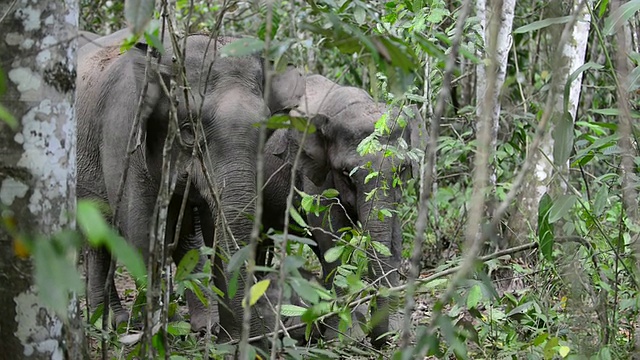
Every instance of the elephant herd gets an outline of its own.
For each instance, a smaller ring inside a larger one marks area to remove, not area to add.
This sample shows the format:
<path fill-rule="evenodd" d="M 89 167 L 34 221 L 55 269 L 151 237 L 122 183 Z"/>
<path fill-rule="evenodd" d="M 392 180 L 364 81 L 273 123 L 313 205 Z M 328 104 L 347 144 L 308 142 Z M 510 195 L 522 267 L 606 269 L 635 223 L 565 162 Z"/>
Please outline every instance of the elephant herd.
<path fill-rule="evenodd" d="M 212 267 L 214 285 L 225 294 L 218 307 L 220 332 L 219 341 L 241 338 L 243 281 L 238 281 L 234 297 L 229 297 L 228 284 L 231 275 L 224 261 L 249 242 L 255 213 L 257 153 L 260 130 L 254 125 L 277 113 L 285 113 L 309 119 L 317 131 L 305 134 L 293 128 L 270 131 L 264 150 L 264 229 L 282 230 L 294 159 L 299 155 L 295 183 L 297 188 L 313 196 L 329 188 L 338 190 L 338 198 L 324 200 L 329 207 L 329 216 L 306 215 L 316 245 L 313 249 L 321 263 L 325 285 L 332 286 L 333 275 L 341 260 L 328 263 L 323 255 L 336 243 L 334 233 L 359 221 L 372 239 L 386 246 L 391 255 L 372 250 L 368 251 L 371 282 L 388 287 L 398 286 L 402 230 L 394 208 L 401 199 L 400 189 L 391 185 L 393 173 L 405 177 L 418 168 L 407 159 L 404 163 L 379 151 L 361 155 L 357 149 L 361 141 L 372 134 L 376 123 L 387 111 L 386 105 L 377 103 L 363 90 L 339 85 L 320 75 L 305 75 L 292 67 L 273 76 L 269 89 L 265 88 L 264 60 L 258 56 L 216 57 L 217 49 L 235 39 L 220 37 L 214 42 L 206 35 L 188 35 L 182 65 L 167 40 L 164 54 L 152 58 L 158 72 L 146 71 L 147 45 L 140 42 L 126 52 L 120 52 L 120 45 L 130 32 L 126 29 L 104 37 L 85 33 L 81 37 L 78 53 L 77 98 L 78 132 L 77 147 L 77 197 L 106 202 L 111 207 L 110 220 L 128 242 L 136 247 L 148 262 L 152 225 L 160 190 L 167 181 L 174 184 L 166 216 L 166 244 L 175 244 L 171 256 L 177 265 L 189 250 L 216 243 L 217 254 Z M 92 311 L 108 297 L 116 324 L 129 319 L 114 285 L 112 293 L 104 294 L 111 257 L 105 249 L 90 249 L 88 259 L 88 303 Z M 422 122 L 416 110 L 402 111 L 408 121 L 405 127 L 396 126 L 380 134 L 378 140 L 382 144 L 415 146 L 422 140 Z M 378 296 L 376 310 L 385 314 L 370 331 L 371 342 L 378 347 L 384 344 L 384 334 L 395 328 L 401 317 L 392 299 Z M 192 331 L 202 331 L 212 322 L 210 310 L 190 291 L 185 291 Z M 260 309 L 253 306 L 251 336 L 265 334 L 272 325 L 261 321 Z M 206 259 L 203 255 L 194 271 L 202 271 Z M 168 141 L 178 128 L 178 140 Z M 371 180 L 370 172 L 377 172 L 378 176 Z M 375 192 L 375 201 L 366 201 Z M 381 215 L 377 209 L 389 209 Z"/>

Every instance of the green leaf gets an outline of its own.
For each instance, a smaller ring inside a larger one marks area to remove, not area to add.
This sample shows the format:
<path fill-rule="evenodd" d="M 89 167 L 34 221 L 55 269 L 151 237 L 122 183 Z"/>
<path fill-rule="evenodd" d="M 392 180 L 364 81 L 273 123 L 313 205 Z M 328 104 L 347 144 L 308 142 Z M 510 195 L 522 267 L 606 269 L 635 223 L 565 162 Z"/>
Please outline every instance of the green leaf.
<path fill-rule="evenodd" d="M 12 130 L 16 130 L 18 126 L 18 123 L 14 116 L 1 104 L 0 105 L 0 120 L 4 121 Z"/>
<path fill-rule="evenodd" d="M 470 309 L 475 308 L 482 299 L 483 295 L 482 290 L 479 284 L 476 284 L 470 288 L 467 297 L 467 308 Z"/>
<path fill-rule="evenodd" d="M 322 196 L 328 198 L 336 198 L 340 195 L 339 194 L 338 190 L 331 188 L 327 188 L 329 189 L 325 189 L 322 193 Z"/>
<path fill-rule="evenodd" d="M 317 246 L 317 243 L 311 239 L 294 235 L 292 234 L 288 234 L 287 236 L 287 240 L 311 246 Z M 267 236 L 270 238 L 275 241 L 273 242 L 279 243 L 284 240 L 283 239 L 283 234 L 274 234 L 272 235 Z"/>
<path fill-rule="evenodd" d="M 77 214 L 76 216 L 79 227 L 87 238 L 90 245 L 96 247 L 104 244 L 104 240 L 109 234 L 110 230 L 96 202 L 88 200 L 79 200 L 77 206 Z"/>
<path fill-rule="evenodd" d="M 545 345 L 543 350 L 544 358 L 547 359 L 553 359 L 553 358 L 555 354 L 555 348 L 559 343 L 559 338 L 557 337 L 553 337 L 548 339 Z"/>
<path fill-rule="evenodd" d="M 574 136 L 573 121 L 570 112 L 565 112 L 555 118 L 556 125 L 552 135 L 554 142 L 553 154 L 554 158 L 553 160 L 555 165 L 561 166 L 567 162 L 573 149 Z"/>
<path fill-rule="evenodd" d="M 318 303 L 320 296 L 318 292 L 306 279 L 293 277 L 289 278 L 288 282 L 296 293 L 303 299 L 310 302 L 312 304 Z"/>
<path fill-rule="evenodd" d="M 241 268 L 245 261 L 249 258 L 250 250 L 249 246 L 245 246 L 234 253 L 230 259 L 227 267 L 227 271 L 231 273 Z"/>
<path fill-rule="evenodd" d="M 290 210 L 290 214 L 291 216 L 298 225 L 304 228 L 307 228 L 308 226 L 302 217 L 294 207 L 291 207 Z"/>
<path fill-rule="evenodd" d="M 267 129 L 274 129 L 289 128 L 290 126 L 290 116 L 288 115 L 282 114 L 278 114 L 271 117 L 266 121 L 266 125 Z M 255 123 L 256 127 L 260 126 L 260 123 Z"/>
<path fill-rule="evenodd" d="M 326 251 L 324 255 L 325 260 L 329 263 L 335 262 L 335 261 L 339 259 L 342 254 L 344 250 L 344 246 L 334 246 Z"/>
<path fill-rule="evenodd" d="M 114 232 L 110 236 L 106 238 L 106 245 L 109 250 L 127 269 L 138 284 L 146 282 L 146 267 L 139 251 L 126 242 L 126 240 Z"/>
<path fill-rule="evenodd" d="M 146 41 L 162 55 L 165 53 L 165 49 L 163 44 L 162 42 L 155 34 L 147 32 L 144 32 L 144 36 Z"/>
<path fill-rule="evenodd" d="M 640 88 L 640 66 L 638 66 L 633 69 L 630 73 L 627 78 L 627 82 L 628 86 L 627 91 L 631 92 L 636 90 Z"/>
<path fill-rule="evenodd" d="M 227 288 L 229 298 L 234 298 L 237 292 L 238 286 L 238 281 L 240 272 L 239 268 L 233 272 Z"/>
<path fill-rule="evenodd" d="M 35 282 L 39 290 L 39 296 L 42 301 L 50 307 L 62 318 L 66 319 L 69 303 L 69 292 L 82 292 L 84 284 L 76 268 L 75 264 L 68 255 L 70 249 L 54 239 L 39 239 L 34 241 L 33 254 L 33 260 L 35 264 Z"/>
<path fill-rule="evenodd" d="M 548 218 L 549 223 L 554 223 L 566 215 L 571 210 L 577 199 L 576 195 L 572 194 L 567 194 L 559 197 L 553 204 L 549 211 L 549 220 Z"/>
<path fill-rule="evenodd" d="M 565 17 L 550 18 L 537 21 L 531 23 L 518 28 L 513 31 L 514 34 L 518 34 L 530 32 L 534 31 L 553 25 L 564 24 L 568 22 L 572 19 L 572 16 L 563 16 Z"/>
<path fill-rule="evenodd" d="M 270 284 L 270 279 L 265 279 L 256 283 L 251 287 L 250 292 L 250 298 L 249 302 L 251 306 L 255 305 L 260 298 L 264 295 Z M 245 306 L 244 299 L 243 301 L 243 306 Z"/>
<path fill-rule="evenodd" d="M 125 0 L 124 11 L 125 18 L 133 34 L 137 37 L 142 33 L 149 22 L 152 18 L 154 9 L 155 2 L 152 0 Z"/>
<path fill-rule="evenodd" d="M 374 172 L 370 172 L 365 178 L 364 183 L 366 184 L 372 179 L 378 176 L 379 174 L 379 172 L 377 171 L 372 171 Z"/>
<path fill-rule="evenodd" d="M 312 211 L 314 199 L 315 198 L 311 195 L 305 195 L 302 199 L 300 204 L 304 211 L 305 211 L 308 213 L 314 212 Z"/>
<path fill-rule="evenodd" d="M 391 256 L 391 252 L 387 246 L 377 241 L 372 241 L 371 244 L 377 253 L 382 256 Z M 327 255 L 325 253 L 325 260 Z"/>
<path fill-rule="evenodd" d="M 199 249 L 191 249 L 184 255 L 179 264 L 176 270 L 175 277 L 175 281 L 178 282 L 183 281 L 193 270 L 196 266 L 200 258 Z"/>
<path fill-rule="evenodd" d="M 363 25 L 365 21 L 366 14 L 365 9 L 359 6 L 356 6 L 356 7 L 353 14 L 355 20 L 358 25 Z"/>
<path fill-rule="evenodd" d="M 603 30 L 602 30 L 604 35 L 613 35 L 619 26 L 620 27 L 625 23 L 632 17 L 633 17 L 638 10 L 640 10 L 640 0 L 632 0 L 627 2 L 622 5 L 614 12 L 609 15 L 605 20 Z"/>
<path fill-rule="evenodd" d="M 264 49 L 265 45 L 264 41 L 254 38 L 241 38 L 230 43 L 222 47 L 220 51 L 222 57 L 238 57 L 252 55 L 257 53 Z"/>
<path fill-rule="evenodd" d="M 81 229 L 91 245 L 95 247 L 104 245 L 116 259 L 122 262 L 134 279 L 139 283 L 145 283 L 146 267 L 142 259 L 140 252 L 129 244 L 113 229 L 107 224 L 101 212 L 98 208 L 97 203 L 86 200 L 82 200 L 78 202 L 77 211 L 77 220 Z"/>
<path fill-rule="evenodd" d="M 558 347 L 558 354 L 563 358 L 564 358 L 568 355 L 571 350 L 568 346 L 566 346 L 562 345 Z"/>
<path fill-rule="evenodd" d="M 191 328 L 189 323 L 184 321 L 178 321 L 180 322 L 175 322 L 167 324 L 167 332 L 172 335 L 177 336 L 182 336 L 187 335 L 191 332 Z"/>
<path fill-rule="evenodd" d="M 440 24 L 446 16 L 449 16 L 450 14 L 449 10 L 445 8 L 435 7 L 431 9 L 430 8 L 429 14 L 426 19 L 426 21 L 427 21 L 434 24 Z"/>
<path fill-rule="evenodd" d="M 305 129 L 308 134 L 311 134 L 316 132 L 316 127 L 308 120 L 304 118 L 300 117 L 290 117 L 290 122 L 293 127 L 297 130 L 304 133 Z"/>
<path fill-rule="evenodd" d="M 301 316 L 303 314 L 307 311 L 307 309 L 303 307 L 295 305 L 289 304 L 282 304 L 281 309 L 281 315 L 289 317 Z"/>
<path fill-rule="evenodd" d="M 390 210 L 388 209 L 380 209 L 378 212 L 378 219 L 381 221 L 385 221 L 383 220 L 387 217 L 389 217 L 389 218 L 393 216 Z"/>
<path fill-rule="evenodd" d="M 554 239 L 554 232 L 553 225 L 549 221 L 549 211 L 552 205 L 553 204 L 549 195 L 545 193 L 540 200 L 538 207 L 538 238 L 540 251 L 547 260 L 552 261 L 552 254 Z"/>
<path fill-rule="evenodd" d="M 605 116 L 618 116 L 619 114 L 619 109 L 615 108 L 607 108 L 603 109 L 589 109 L 589 112 Z"/>
<path fill-rule="evenodd" d="M 608 186 L 604 185 L 600 187 L 600 188 L 596 194 L 594 201 L 593 208 L 593 213 L 597 216 L 601 216 L 604 211 L 605 207 L 607 204 L 609 196 Z"/>

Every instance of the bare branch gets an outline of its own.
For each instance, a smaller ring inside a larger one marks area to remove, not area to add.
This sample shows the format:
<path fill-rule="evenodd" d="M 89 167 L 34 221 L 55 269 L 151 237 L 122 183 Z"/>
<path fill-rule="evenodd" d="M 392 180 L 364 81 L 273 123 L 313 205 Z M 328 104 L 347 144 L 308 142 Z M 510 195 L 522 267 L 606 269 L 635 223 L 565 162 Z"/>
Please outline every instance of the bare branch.
<path fill-rule="evenodd" d="M 404 321 L 401 342 L 401 352 L 409 347 L 410 337 L 410 315 L 415 304 L 413 297 L 415 290 L 415 282 L 418 276 L 420 261 L 422 253 L 422 244 L 424 243 L 428 212 L 428 200 L 431 196 L 432 185 L 435 176 L 434 172 L 437 144 L 439 134 L 440 120 L 445 112 L 446 100 L 450 94 L 450 88 L 452 76 L 455 69 L 457 56 L 463 34 L 463 29 L 471 8 L 471 0 L 466 0 L 459 11 L 455 36 L 452 42 L 450 54 L 446 64 L 442 85 L 431 123 L 430 132 L 426 151 L 424 175 L 420 188 L 423 189 L 420 198 L 418 217 L 416 224 L 416 234 L 414 238 L 410 272 L 407 281 L 407 292 L 405 296 Z"/>

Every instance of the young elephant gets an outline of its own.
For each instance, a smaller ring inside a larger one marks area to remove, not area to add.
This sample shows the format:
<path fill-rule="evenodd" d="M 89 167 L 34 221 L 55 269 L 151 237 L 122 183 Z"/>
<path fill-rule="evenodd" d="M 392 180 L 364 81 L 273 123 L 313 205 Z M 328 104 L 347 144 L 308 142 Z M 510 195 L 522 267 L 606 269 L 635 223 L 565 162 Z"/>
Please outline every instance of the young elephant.
<path fill-rule="evenodd" d="M 129 34 L 129 30 L 123 30 L 95 40 L 80 48 L 77 83 L 78 143 L 77 155 L 78 173 L 77 197 L 98 199 L 109 203 L 112 210 L 118 209 L 117 222 L 121 234 L 141 251 L 145 260 L 149 258 L 150 231 L 154 210 L 162 184 L 163 156 L 168 130 L 175 125 L 180 131 L 181 141 L 173 141 L 170 154 L 169 181 L 175 183 L 175 191 L 170 197 L 166 227 L 166 244 L 174 243 L 174 235 L 182 202 L 186 198 L 186 209 L 172 256 L 177 264 L 189 249 L 199 248 L 205 242 L 212 247 L 216 213 L 223 213 L 227 226 L 218 231 L 220 238 L 217 250 L 228 258 L 248 242 L 252 225 L 249 215 L 254 214 L 256 187 L 255 162 L 259 132 L 254 125 L 276 111 L 292 107 L 303 93 L 304 81 L 299 71 L 291 70 L 275 76 L 269 101 L 263 101 L 264 76 L 262 59 L 256 56 L 219 58 L 215 56 L 215 42 L 219 47 L 231 40 L 225 37 L 214 41 L 205 35 L 192 35 L 187 38 L 184 62 L 186 73 L 184 78 L 174 57 L 171 43 L 166 39 L 164 46 L 166 50 L 160 59 L 152 58 L 151 62 L 158 64 L 159 74 L 149 67 L 148 86 L 140 110 L 138 104 L 144 85 L 147 45 L 141 42 L 125 53 L 120 53 L 120 44 Z M 89 256 L 89 303 L 92 310 L 104 301 L 104 287 L 107 277 L 110 255 L 103 249 L 91 249 Z M 219 305 L 220 325 L 226 330 L 220 333 L 238 340 L 241 333 L 243 282 L 238 280 L 238 288 L 233 299 L 227 295 Z M 186 293 L 193 331 L 203 330 L 210 321 L 208 311 L 192 292 Z M 226 294 L 228 274 L 218 255 L 214 269 L 214 284 Z M 136 137 L 142 142 L 132 151 L 128 168 L 124 162 L 134 119 L 139 116 L 139 132 Z M 117 322 L 125 321 L 129 314 L 122 308 L 118 293 L 114 290 L 108 297 Z M 171 89 L 171 77 L 176 78 L 177 125 L 170 115 L 172 101 L 163 88 Z M 252 334 L 262 334 L 264 329 L 258 315 L 252 316 Z M 118 203 L 118 191 L 121 179 L 126 172 L 124 191 Z M 219 204 L 212 193 L 212 184 L 219 190 Z M 202 229 L 201 235 L 195 228 L 197 215 Z M 201 270 L 204 263 L 202 258 L 195 271 Z M 194 128 L 191 120 L 202 126 Z M 196 146 L 196 157 L 191 157 Z M 201 109 L 201 120 L 197 121 Z"/>
<path fill-rule="evenodd" d="M 338 229 L 352 226 L 359 220 L 373 240 L 382 243 L 390 250 L 392 256 L 384 256 L 372 249 L 369 255 L 370 277 L 376 284 L 388 287 L 397 286 L 399 282 L 398 272 L 402 247 L 400 222 L 394 211 L 379 218 L 378 209 L 393 209 L 396 203 L 401 201 L 401 191 L 396 187 L 391 187 L 393 172 L 406 172 L 406 165 L 410 165 L 416 174 L 419 168 L 416 164 L 401 164 L 396 160 L 382 155 L 384 151 L 361 156 L 356 149 L 361 141 L 373 133 L 375 124 L 387 110 L 385 105 L 377 103 L 362 89 L 340 86 L 319 75 L 306 76 L 306 92 L 297 109 L 291 114 L 306 116 L 317 129 L 302 141 L 303 134 L 295 129 L 277 130 L 267 143 L 265 149 L 265 179 L 270 179 L 265 188 L 265 208 L 263 221 L 266 228 L 282 229 L 292 164 L 298 150 L 302 146 L 296 187 L 311 195 L 320 194 L 329 187 L 339 191 L 339 205 L 330 200 L 325 200 L 325 205 L 334 204 L 329 211 L 330 224 L 322 217 L 307 215 L 308 224 L 312 227 L 328 230 L 339 236 Z M 404 129 L 397 125 L 387 134 L 378 139 L 380 143 L 395 146 L 400 138 L 416 147 L 425 145 L 423 123 L 416 108 L 412 114 L 416 117 L 410 120 Z M 370 334 L 374 345 L 380 348 L 386 340 L 382 335 L 398 326 L 400 320 L 393 299 L 378 297 L 376 308 L 382 315 Z M 327 285 L 331 285 L 334 273 L 339 261 L 327 263 L 323 255 L 335 245 L 334 236 L 318 229 L 312 232 L 318 246 L 314 250 L 320 260 Z M 365 199 L 375 188 L 383 186 L 384 181 L 387 185 L 386 190 L 379 189 L 371 201 Z M 380 174 L 369 181 L 364 179 L 374 170 Z M 396 118 L 392 113 L 387 119 L 391 120 Z"/>

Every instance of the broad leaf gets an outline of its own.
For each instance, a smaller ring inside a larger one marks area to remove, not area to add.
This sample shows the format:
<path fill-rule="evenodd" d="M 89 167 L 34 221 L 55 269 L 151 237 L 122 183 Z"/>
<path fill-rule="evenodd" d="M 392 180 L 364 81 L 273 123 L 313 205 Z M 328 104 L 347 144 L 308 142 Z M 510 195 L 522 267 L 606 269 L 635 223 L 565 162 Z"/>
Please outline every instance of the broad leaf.
<path fill-rule="evenodd" d="M 622 5 L 614 12 L 609 15 L 605 20 L 603 31 L 603 35 L 613 35 L 617 29 L 619 27 L 626 23 L 630 18 L 634 16 L 637 11 L 640 10 L 640 0 L 632 0 Z"/>
<path fill-rule="evenodd" d="M 553 204 L 549 195 L 545 193 L 540 200 L 538 207 L 538 238 L 540 251 L 547 260 L 552 260 L 552 254 L 554 239 L 554 234 L 553 225 L 549 221 L 549 211 L 552 205 Z"/>
<path fill-rule="evenodd" d="M 250 253 L 250 249 L 249 246 L 245 246 L 234 253 L 230 259 L 227 268 L 227 272 L 233 272 L 241 268 L 241 267 L 248 258 Z"/>
<path fill-rule="evenodd" d="M 167 326 L 167 332 L 172 335 L 177 336 L 182 336 L 190 334 L 191 328 L 189 323 L 184 321 L 179 321 L 181 322 L 169 323 Z"/>
<path fill-rule="evenodd" d="M 260 298 L 264 295 L 268 288 L 270 284 L 270 279 L 266 279 L 258 282 L 253 285 L 250 290 L 250 298 L 249 302 L 250 306 L 251 306 L 255 305 Z"/>
<path fill-rule="evenodd" d="M 176 270 L 175 277 L 175 281 L 178 282 L 183 281 L 193 270 L 196 266 L 200 258 L 199 249 L 191 249 L 184 255 L 179 264 Z"/>
<path fill-rule="evenodd" d="M 252 55 L 257 53 L 264 49 L 265 44 L 262 40 L 254 38 L 241 38 L 230 43 L 224 46 L 220 49 L 220 53 L 222 57 L 238 57 Z"/>
<path fill-rule="evenodd" d="M 125 0 L 124 12 L 125 18 L 132 32 L 136 37 L 140 36 L 149 22 L 152 18 L 154 9 L 155 2 L 152 0 Z"/>
<path fill-rule="evenodd" d="M 554 140 L 553 156 L 554 165 L 561 166 L 567 162 L 573 149 L 573 141 L 574 137 L 573 120 L 569 112 L 566 112 L 556 117 L 555 122 L 556 122 L 554 131 L 551 133 Z"/>
<path fill-rule="evenodd" d="M 476 284 L 470 288 L 467 297 L 467 307 L 468 309 L 475 308 L 483 297 L 482 290 L 479 284 Z"/>
<path fill-rule="evenodd" d="M 300 316 L 306 312 L 307 310 L 306 308 L 295 305 L 289 304 L 283 304 L 281 307 L 281 315 L 285 316 L 290 317 Z"/>
<path fill-rule="evenodd" d="M 0 103 L 0 121 L 2 121 L 6 123 L 12 130 L 16 130 L 18 126 L 18 123 L 14 116 L 3 106 Z"/>
<path fill-rule="evenodd" d="M 343 252 L 344 248 L 344 246 L 335 246 L 326 251 L 325 255 L 324 253 L 325 262 L 326 260 L 329 264 L 330 263 L 334 262 L 339 259 Z"/>
<path fill-rule="evenodd" d="M 526 33 L 538 30 L 552 25 L 563 24 L 569 22 L 572 18 L 572 16 L 563 16 L 565 17 L 550 18 L 537 21 L 531 23 L 518 28 L 513 31 L 514 34 Z"/>
<path fill-rule="evenodd" d="M 548 219 L 549 223 L 554 223 L 565 216 L 571 210 L 577 199 L 576 195 L 572 194 L 567 194 L 559 197 L 553 204 L 549 211 L 549 217 Z"/>
<path fill-rule="evenodd" d="M 291 207 L 290 210 L 290 214 L 294 221 L 300 226 L 304 228 L 307 228 L 308 226 L 302 217 L 294 207 Z"/>
<path fill-rule="evenodd" d="M 391 253 L 389 249 L 386 245 L 381 243 L 377 241 L 372 241 L 371 244 L 377 253 L 382 256 L 391 256 Z M 325 253 L 325 260 L 328 253 L 328 251 L 326 255 Z"/>

